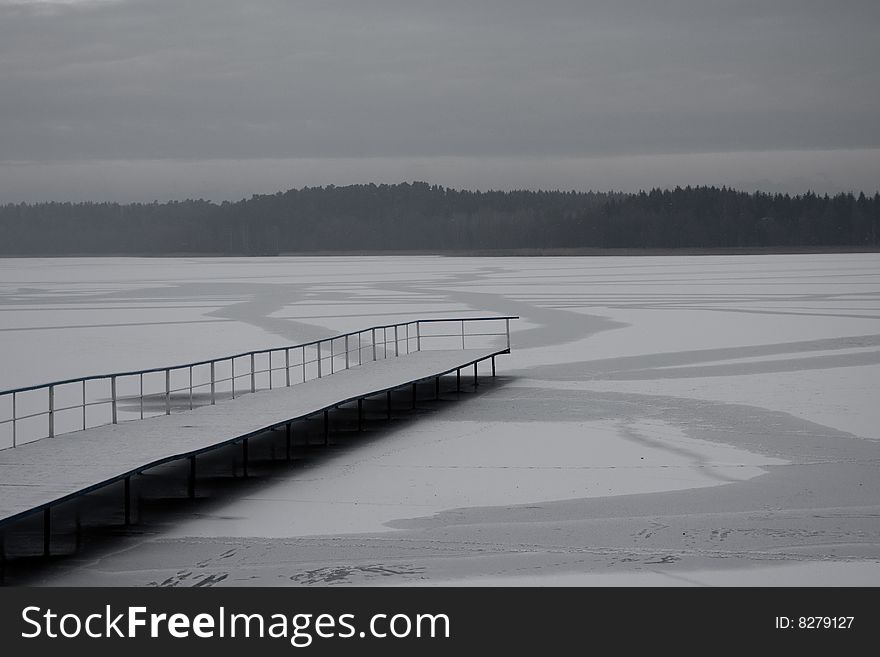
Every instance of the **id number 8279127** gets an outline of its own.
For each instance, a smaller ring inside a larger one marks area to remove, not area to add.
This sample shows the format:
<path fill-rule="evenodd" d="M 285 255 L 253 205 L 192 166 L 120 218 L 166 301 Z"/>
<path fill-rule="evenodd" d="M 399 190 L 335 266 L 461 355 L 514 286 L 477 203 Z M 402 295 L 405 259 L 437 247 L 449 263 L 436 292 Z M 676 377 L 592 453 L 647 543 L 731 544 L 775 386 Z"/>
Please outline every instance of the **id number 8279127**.
<path fill-rule="evenodd" d="M 855 616 L 802 616 L 798 617 L 778 616 L 775 619 L 775 629 L 851 629 Z"/>

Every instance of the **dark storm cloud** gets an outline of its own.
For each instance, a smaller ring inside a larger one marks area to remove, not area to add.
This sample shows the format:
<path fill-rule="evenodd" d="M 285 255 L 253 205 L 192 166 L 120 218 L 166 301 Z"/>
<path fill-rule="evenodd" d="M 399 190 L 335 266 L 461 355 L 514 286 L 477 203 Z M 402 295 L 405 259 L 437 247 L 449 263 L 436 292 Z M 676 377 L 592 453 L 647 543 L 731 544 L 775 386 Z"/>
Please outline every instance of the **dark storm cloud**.
<path fill-rule="evenodd" d="M 509 157 L 797 149 L 863 148 L 880 146 L 879 4 L 876 0 L 831 2 L 682 0 L 661 2 L 485 1 L 371 1 L 87 0 L 56 3 L 0 0 L 0 157 L 1 161 L 176 158 L 201 159 L 476 156 Z"/>

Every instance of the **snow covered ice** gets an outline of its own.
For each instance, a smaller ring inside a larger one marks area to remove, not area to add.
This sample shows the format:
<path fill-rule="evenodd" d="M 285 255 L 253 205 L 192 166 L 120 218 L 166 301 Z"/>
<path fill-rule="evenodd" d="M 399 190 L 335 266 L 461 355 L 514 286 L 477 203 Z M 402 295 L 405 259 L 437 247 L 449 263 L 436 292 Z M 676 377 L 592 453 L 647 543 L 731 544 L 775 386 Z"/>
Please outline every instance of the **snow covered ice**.
<path fill-rule="evenodd" d="M 389 426 L 378 435 L 320 461 L 153 533 L 120 538 L 129 548 L 44 574 L 43 584 L 143 584 L 167 582 L 288 585 L 332 582 L 410 584 L 843 584 L 880 584 L 880 476 L 880 407 L 876 391 L 880 377 L 880 254 L 829 255 L 509 258 L 367 257 L 134 259 L 0 259 L 0 388 L 10 388 L 68 377 L 178 363 L 250 349 L 290 344 L 376 324 L 422 317 L 513 314 L 512 354 L 498 359 L 499 381 L 472 398 L 442 404 L 435 412 Z"/>

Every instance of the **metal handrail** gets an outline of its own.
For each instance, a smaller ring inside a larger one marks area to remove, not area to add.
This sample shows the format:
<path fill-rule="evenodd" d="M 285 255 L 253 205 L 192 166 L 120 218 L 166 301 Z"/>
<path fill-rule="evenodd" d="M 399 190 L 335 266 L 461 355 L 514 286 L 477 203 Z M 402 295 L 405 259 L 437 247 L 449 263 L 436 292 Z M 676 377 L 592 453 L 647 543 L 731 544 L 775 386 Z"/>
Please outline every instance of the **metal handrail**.
<path fill-rule="evenodd" d="M 92 375 L 63 380 L 6 390 L 0 390 L 0 396 L 16 392 L 21 392 L 85 381 L 161 372 L 203 365 L 272 352 L 298 349 L 325 343 L 331 340 L 378 330 L 410 325 L 443 322 L 510 320 L 520 319 L 518 316 L 495 316 L 493 317 L 437 318 L 415 320 L 395 324 L 379 325 L 331 337 L 293 345 L 248 351 L 226 356 L 187 363 L 139 370 Z M 388 344 L 394 341 L 388 340 Z"/>
<path fill-rule="evenodd" d="M 273 372 L 285 372 L 284 387 L 292 386 L 291 370 L 302 369 L 302 382 L 364 364 L 364 352 L 372 352 L 368 361 L 411 353 L 413 341 L 417 352 L 422 350 L 422 341 L 440 338 L 461 338 L 461 349 L 465 348 L 467 338 L 490 336 L 506 336 L 506 349 L 510 349 L 510 320 L 519 318 L 515 316 L 432 318 L 375 326 L 299 344 L 248 351 L 220 357 L 169 366 L 86 376 L 0 391 L 0 399 L 12 396 L 11 418 L 0 420 L 0 426 L 12 423 L 12 448 L 17 446 L 17 424 L 21 421 L 43 416 L 48 416 L 48 434 L 40 437 L 55 437 L 54 419 L 56 414 L 78 410 L 82 413 L 81 429 L 118 423 L 117 408 L 120 402 L 140 401 L 140 418 L 144 418 L 144 399 L 165 400 L 165 415 L 172 413 L 171 399 L 176 393 L 189 392 L 189 409 L 194 407 L 193 390 L 210 386 L 210 404 L 214 404 L 218 395 L 246 394 L 257 390 L 257 376 L 268 374 L 268 388 L 273 389 Z M 17 398 L 19 394 L 41 390 L 49 392 L 45 410 L 17 415 Z M 71 406 L 55 407 L 55 388 L 81 383 L 81 402 Z M 88 400 L 86 385 L 90 381 L 110 381 L 111 395 L 109 399 Z M 505 321 L 504 332 L 466 332 L 466 322 Z M 86 410 L 100 405 L 111 405 L 111 421 L 88 425 Z M 421 324 L 459 323 L 462 329 L 457 333 L 421 334 Z M 117 394 L 117 378 L 138 377 L 140 386 L 139 394 Z M 165 373 L 165 385 L 163 390 L 144 392 L 144 374 Z M 189 384 L 181 387 L 171 387 L 171 373 L 189 369 Z M 210 380 L 199 383 L 193 380 L 193 368 L 210 365 Z M 230 362 L 229 376 L 216 377 L 216 365 Z M 249 358 L 250 366 L 240 373 L 236 372 L 236 359 Z M 282 365 L 274 366 L 271 355 L 285 353 Z M 255 357 L 267 353 L 268 364 L 256 366 Z M 300 362 L 290 362 L 290 351 L 301 350 Z M 243 389 L 235 387 L 243 377 L 251 383 Z M 316 365 L 316 376 L 308 377 L 308 365 Z M 228 383 L 230 390 L 217 391 L 217 385 Z M 336 351 L 336 341 L 344 342 L 344 350 Z M 309 347 L 315 348 L 316 354 L 306 354 Z M 322 347 L 328 343 L 330 348 L 322 355 Z M 355 353 L 359 354 L 355 363 L 350 355 Z M 356 345 L 351 345 L 351 338 L 357 336 Z M 328 359 L 330 367 L 328 372 L 326 366 Z M 394 330 L 389 338 L 389 329 Z"/>

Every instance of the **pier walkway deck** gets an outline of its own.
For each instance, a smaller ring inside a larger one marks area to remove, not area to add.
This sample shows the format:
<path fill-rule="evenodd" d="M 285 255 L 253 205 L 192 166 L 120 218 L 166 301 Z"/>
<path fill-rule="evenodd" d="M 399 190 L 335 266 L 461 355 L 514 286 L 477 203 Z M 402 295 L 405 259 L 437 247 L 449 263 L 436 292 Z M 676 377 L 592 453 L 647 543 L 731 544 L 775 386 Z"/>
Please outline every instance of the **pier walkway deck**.
<path fill-rule="evenodd" d="M 509 318 L 449 320 L 461 326 L 462 336 L 441 333 L 433 335 L 418 330 L 418 350 L 409 350 L 411 338 L 407 333 L 405 354 L 396 337 L 394 344 L 358 341 L 358 362 L 350 362 L 350 351 L 331 355 L 330 359 L 345 359 L 345 367 L 317 377 L 290 386 L 290 370 L 295 367 L 305 368 L 323 359 L 318 342 L 317 361 L 309 361 L 305 349 L 300 364 L 291 366 L 289 352 L 285 357 L 286 385 L 270 388 L 274 369 L 269 358 L 269 389 L 257 390 L 253 357 L 251 371 L 240 376 L 249 377 L 253 393 L 215 399 L 215 360 L 193 365 L 211 364 L 212 382 L 193 385 L 190 372 L 189 401 L 192 406 L 193 387 L 211 385 L 210 403 L 172 413 L 170 377 L 166 370 L 166 413 L 127 421 L 113 422 L 19 444 L 14 448 L 0 450 L 0 527 L 41 511 L 44 515 L 45 553 L 49 552 L 50 508 L 115 482 L 125 481 L 125 516 L 128 521 L 130 507 L 129 478 L 147 469 L 178 459 L 190 458 L 189 492 L 192 497 L 196 479 L 196 456 L 231 443 L 242 443 L 246 464 L 248 439 L 272 429 L 286 428 L 289 449 L 291 422 L 323 414 L 326 443 L 329 411 L 344 404 L 356 403 L 360 425 L 364 399 L 381 395 L 387 398 L 387 414 L 391 416 L 391 391 L 411 387 L 414 402 L 417 383 L 434 380 L 439 389 L 439 377 L 456 372 L 459 382 L 462 369 L 472 367 L 476 384 L 477 364 L 490 359 L 494 376 L 496 355 L 509 353 Z M 454 338 L 458 344 L 465 344 L 465 321 L 506 321 L 504 333 L 478 332 L 476 336 L 502 336 L 501 344 L 479 348 L 425 349 L 421 346 L 431 338 Z M 89 403 L 83 392 L 83 419 Z M 348 336 L 338 336 L 327 340 L 344 339 L 348 346 Z M 374 345 L 379 346 L 383 358 L 377 357 Z M 360 359 L 365 349 L 373 358 Z M 114 419 L 119 401 L 113 399 Z M 300 344 L 280 351 L 303 348 Z M 50 410 L 54 392 L 48 394 Z M 117 377 L 141 374 L 108 375 L 108 377 Z M 232 373 L 233 393 L 236 375 Z M 145 395 L 141 392 L 140 409 Z"/>

